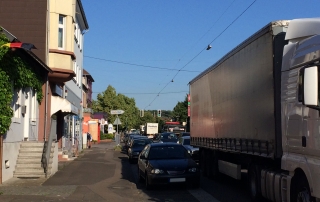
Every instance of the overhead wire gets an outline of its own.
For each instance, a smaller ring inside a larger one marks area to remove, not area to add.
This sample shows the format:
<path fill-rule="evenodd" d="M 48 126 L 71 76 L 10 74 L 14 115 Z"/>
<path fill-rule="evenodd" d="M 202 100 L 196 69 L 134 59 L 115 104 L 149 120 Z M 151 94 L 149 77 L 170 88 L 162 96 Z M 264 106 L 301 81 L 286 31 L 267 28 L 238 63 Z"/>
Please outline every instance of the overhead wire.
<path fill-rule="evenodd" d="M 233 0 L 229 5 L 224 11 L 213 24 L 207 31 L 207 32 L 202 35 L 191 47 L 187 50 L 177 62 L 174 66 L 175 68 L 181 60 L 191 49 L 195 47 L 196 43 L 197 45 L 201 39 L 210 32 L 210 31 L 215 25 L 229 9 L 231 6 L 235 1 L 236 0 Z M 203 49 L 197 56 L 196 54 L 196 57 L 195 57 L 185 65 L 184 67 L 188 65 L 189 63 L 193 61 L 194 58 L 195 58 L 204 51 Z M 183 70 L 179 69 L 178 72 Z M 174 79 L 177 74 L 176 74 L 172 80 Z"/>
<path fill-rule="evenodd" d="M 167 83 L 159 92 L 157 96 L 151 101 L 149 105 L 144 108 L 145 109 L 153 103 L 157 98 L 162 91 L 172 82 L 174 82 L 174 80 L 179 73 L 180 72 L 196 58 L 205 50 L 208 48 L 204 48 L 189 61 L 177 71 L 177 73 L 173 76 L 172 80 Z M 228 28 L 244 14 L 256 1 L 257 0 L 254 0 L 247 8 L 228 25 L 225 29 L 210 42 L 209 45 L 211 44 L 225 32 Z M 229 9 L 230 5 L 227 9 Z M 234 2 L 233 0 L 232 4 Z M 223 15 L 225 13 L 224 11 Z"/>
<path fill-rule="evenodd" d="M 124 64 L 126 65 L 137 66 L 151 68 L 164 70 L 175 71 L 181 71 L 178 69 L 173 69 L 161 67 L 150 66 L 146 65 L 137 64 L 125 62 L 118 61 L 105 59 L 104 58 L 100 58 L 96 57 L 88 56 L 85 55 L 84 57 L 85 57 L 93 59 L 105 61 L 115 63 Z M 199 72 L 201 71 L 189 70 L 184 70 L 182 71 L 189 72 Z"/>

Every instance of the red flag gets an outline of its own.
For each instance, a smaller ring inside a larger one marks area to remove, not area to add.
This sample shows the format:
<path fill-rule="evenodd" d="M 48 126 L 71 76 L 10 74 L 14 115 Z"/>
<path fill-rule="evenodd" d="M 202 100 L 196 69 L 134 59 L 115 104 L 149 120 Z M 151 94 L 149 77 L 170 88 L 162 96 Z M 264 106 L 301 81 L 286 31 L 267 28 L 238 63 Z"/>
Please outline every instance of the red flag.
<path fill-rule="evenodd" d="M 36 49 L 36 48 L 33 44 L 27 43 L 13 42 L 15 43 L 7 43 L 2 45 L 1 47 L 6 46 L 12 48 L 22 48 L 27 50 Z"/>

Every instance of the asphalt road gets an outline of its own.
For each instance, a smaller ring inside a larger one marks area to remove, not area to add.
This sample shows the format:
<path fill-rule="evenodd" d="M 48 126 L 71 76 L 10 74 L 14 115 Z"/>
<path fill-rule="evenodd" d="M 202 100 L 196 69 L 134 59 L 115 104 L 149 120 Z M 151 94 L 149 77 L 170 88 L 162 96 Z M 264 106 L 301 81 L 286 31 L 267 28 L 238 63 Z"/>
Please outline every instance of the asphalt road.
<path fill-rule="evenodd" d="M 26 179 L 14 179 L 0 186 L 0 201 L 10 202 L 47 201 L 62 201 L 66 202 L 91 201 L 95 201 L 99 202 L 110 201 L 114 202 L 121 201 L 131 201 L 136 202 L 140 201 L 171 202 L 194 202 L 198 201 L 203 202 L 209 201 L 216 202 L 218 201 L 225 202 L 235 201 L 240 202 L 246 202 L 250 200 L 245 187 L 246 185 L 245 180 L 241 181 L 237 181 L 225 176 L 223 176 L 217 180 L 213 180 L 203 177 L 201 179 L 201 189 L 192 189 L 191 187 L 179 184 L 174 184 L 170 186 L 165 186 L 157 187 L 151 190 L 146 190 L 144 184 L 138 181 L 137 165 L 129 163 L 127 155 L 123 152 L 114 150 L 115 142 L 92 145 L 92 149 L 86 150 L 76 159 L 66 165 L 53 176 L 45 180 L 41 179 L 36 180 Z"/>

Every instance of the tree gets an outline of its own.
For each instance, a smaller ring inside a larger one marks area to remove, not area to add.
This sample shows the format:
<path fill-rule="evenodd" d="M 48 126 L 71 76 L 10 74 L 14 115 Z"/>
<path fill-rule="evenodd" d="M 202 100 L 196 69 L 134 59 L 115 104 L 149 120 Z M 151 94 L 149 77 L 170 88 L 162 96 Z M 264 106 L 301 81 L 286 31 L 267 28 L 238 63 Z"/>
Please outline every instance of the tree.
<path fill-rule="evenodd" d="M 120 109 L 125 111 L 123 115 L 118 115 L 122 123 L 123 124 L 119 125 L 119 130 L 121 130 L 127 127 L 129 130 L 129 128 L 133 128 L 138 124 L 139 116 L 139 112 L 137 107 L 136 106 L 134 98 L 130 98 L 122 94 L 117 94 L 115 88 L 110 85 L 109 85 L 105 91 L 97 95 L 97 100 L 92 101 L 92 107 L 95 112 L 104 112 L 108 114 L 108 122 L 110 123 L 114 123 L 115 119 L 116 119 L 117 115 L 111 115 L 110 112 L 112 110 L 116 110 Z"/>
<path fill-rule="evenodd" d="M 182 102 L 178 102 L 176 106 L 174 107 L 172 115 L 174 119 L 175 118 L 178 121 L 182 122 L 186 122 L 188 117 L 188 95 L 186 95 L 185 100 Z"/>
<path fill-rule="evenodd" d="M 13 89 L 21 89 L 27 87 L 31 87 L 36 91 L 37 95 L 37 99 L 40 104 L 43 97 L 42 87 L 43 81 L 43 74 L 41 70 L 33 65 L 20 55 L 18 51 L 14 51 L 8 47 L 2 45 L 10 42 L 0 27 L 0 113 L 0 135 L 4 134 L 9 128 L 11 124 L 11 119 L 13 116 L 13 111 L 11 107 L 11 104 L 13 96 Z"/>

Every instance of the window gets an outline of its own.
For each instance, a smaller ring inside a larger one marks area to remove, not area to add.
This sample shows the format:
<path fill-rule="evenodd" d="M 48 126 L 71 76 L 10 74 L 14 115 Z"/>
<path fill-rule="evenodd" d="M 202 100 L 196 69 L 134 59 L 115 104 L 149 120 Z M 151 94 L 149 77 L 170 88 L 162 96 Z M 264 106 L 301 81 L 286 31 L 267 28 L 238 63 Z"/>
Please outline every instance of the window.
<path fill-rule="evenodd" d="M 21 101 L 21 90 L 14 90 L 13 98 L 12 102 L 12 106 L 11 104 L 13 111 L 14 115 L 12 121 L 15 122 L 20 123 L 20 117 Z"/>
<path fill-rule="evenodd" d="M 31 121 L 36 122 L 37 114 L 37 100 L 36 91 L 33 89 L 31 89 L 31 111 L 32 109 L 31 116 Z"/>
<path fill-rule="evenodd" d="M 78 86 L 82 86 L 80 85 L 81 81 L 81 69 L 78 65 L 78 76 L 77 74 L 78 81 L 77 82 Z"/>
<path fill-rule="evenodd" d="M 76 35 L 77 31 L 77 26 L 75 23 L 74 28 L 74 38 L 76 43 L 78 43 L 77 34 Z"/>
<path fill-rule="evenodd" d="M 73 78 L 74 82 L 77 83 L 77 81 L 76 81 L 77 79 L 76 75 L 77 77 L 77 66 L 76 61 L 73 61 L 73 70 L 76 76 L 74 77 Z"/>
<path fill-rule="evenodd" d="M 59 15 L 58 33 L 58 48 L 63 49 L 64 49 L 64 39 L 65 35 L 64 37 L 65 33 L 65 16 L 61 15 Z"/>
<path fill-rule="evenodd" d="M 79 46 L 81 52 L 82 50 L 82 40 L 83 36 L 81 32 L 80 31 L 79 40 Z"/>

